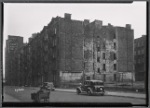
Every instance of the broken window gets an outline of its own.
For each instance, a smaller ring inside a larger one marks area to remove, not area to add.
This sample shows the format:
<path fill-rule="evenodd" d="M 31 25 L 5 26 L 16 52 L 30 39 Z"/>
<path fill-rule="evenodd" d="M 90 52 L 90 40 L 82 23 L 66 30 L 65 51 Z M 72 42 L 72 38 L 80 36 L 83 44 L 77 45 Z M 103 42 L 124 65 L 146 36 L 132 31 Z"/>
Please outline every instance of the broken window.
<path fill-rule="evenodd" d="M 100 46 L 98 46 L 97 49 L 97 51 L 100 51 Z"/>
<path fill-rule="evenodd" d="M 114 53 L 114 60 L 116 60 L 116 53 Z"/>
<path fill-rule="evenodd" d="M 105 72 L 106 69 L 105 64 L 103 64 L 103 69 Z"/>
<path fill-rule="evenodd" d="M 103 59 L 105 59 L 105 53 L 103 53 Z"/>
<path fill-rule="evenodd" d="M 116 36 L 114 32 L 114 39 L 116 39 Z"/>
<path fill-rule="evenodd" d="M 99 69 L 98 67 L 97 72 L 100 73 L 100 68 Z"/>
<path fill-rule="evenodd" d="M 94 62 L 93 64 L 93 71 L 94 69 Z"/>
<path fill-rule="evenodd" d="M 100 57 L 97 57 L 97 62 L 100 62 Z"/>
<path fill-rule="evenodd" d="M 114 49 L 116 49 L 116 43 L 114 43 Z"/>
<path fill-rule="evenodd" d="M 107 48 L 105 47 L 105 43 L 103 43 L 103 49 Z"/>
<path fill-rule="evenodd" d="M 114 64 L 114 70 L 116 70 L 116 64 Z"/>

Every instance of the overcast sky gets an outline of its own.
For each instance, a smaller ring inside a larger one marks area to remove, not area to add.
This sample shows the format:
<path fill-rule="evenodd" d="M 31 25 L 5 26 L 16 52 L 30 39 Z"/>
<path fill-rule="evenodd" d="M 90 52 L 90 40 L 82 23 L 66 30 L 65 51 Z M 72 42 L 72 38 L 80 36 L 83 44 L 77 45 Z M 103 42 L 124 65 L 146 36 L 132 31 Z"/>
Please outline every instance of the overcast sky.
<path fill-rule="evenodd" d="M 106 24 L 110 23 L 115 26 L 120 26 L 125 27 L 125 24 L 130 24 L 132 25 L 132 29 L 134 29 L 134 38 L 136 38 L 141 37 L 141 36 L 146 34 L 146 2 L 134 2 L 130 4 L 109 4 L 111 3 L 107 4 L 95 3 L 97 4 L 91 3 L 81 3 L 83 4 L 75 3 L 77 4 L 70 3 L 66 4 L 66 3 L 59 4 L 53 3 L 21 3 L 23 4 L 15 3 L 5 3 L 4 6 L 4 48 L 5 46 L 5 42 L 7 38 L 8 35 L 15 35 L 24 37 L 24 42 L 27 42 L 29 37 L 34 33 L 39 32 L 51 21 L 52 17 L 61 16 L 59 17 L 64 17 L 64 13 L 68 13 L 72 14 L 72 19 L 79 20 L 89 19 L 91 23 L 92 22 L 96 19 L 101 20 L 103 21 L 103 25 L 108 25 Z"/>

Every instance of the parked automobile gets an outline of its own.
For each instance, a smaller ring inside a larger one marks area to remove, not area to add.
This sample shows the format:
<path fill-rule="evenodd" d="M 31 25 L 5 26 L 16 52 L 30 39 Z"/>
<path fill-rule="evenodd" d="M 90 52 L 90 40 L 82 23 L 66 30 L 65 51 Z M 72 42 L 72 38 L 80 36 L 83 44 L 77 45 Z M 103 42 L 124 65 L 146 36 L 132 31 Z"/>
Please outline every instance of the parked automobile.
<path fill-rule="evenodd" d="M 94 94 L 98 95 L 102 95 L 102 97 L 105 93 L 104 86 L 104 82 L 100 80 L 85 80 L 87 81 L 83 81 L 85 82 L 78 87 L 76 89 L 77 94 L 86 93 L 89 95 L 94 95 Z"/>
<path fill-rule="evenodd" d="M 54 91 L 55 89 L 54 84 L 53 86 L 53 82 L 45 82 L 44 81 L 43 86 L 50 90 Z"/>

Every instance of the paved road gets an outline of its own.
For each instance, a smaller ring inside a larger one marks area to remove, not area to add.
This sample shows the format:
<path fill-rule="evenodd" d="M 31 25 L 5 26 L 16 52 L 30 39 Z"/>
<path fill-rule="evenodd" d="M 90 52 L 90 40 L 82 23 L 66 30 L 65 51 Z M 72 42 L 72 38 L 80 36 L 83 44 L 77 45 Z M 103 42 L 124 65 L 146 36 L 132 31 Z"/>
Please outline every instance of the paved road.
<path fill-rule="evenodd" d="M 90 103 L 97 102 L 95 103 L 102 102 L 109 102 L 107 103 L 112 102 L 112 103 L 115 102 L 131 102 L 133 104 L 145 104 L 145 99 L 140 99 L 132 98 L 122 97 L 106 96 L 108 95 L 104 96 L 88 96 L 84 94 L 80 95 L 76 95 L 78 94 L 71 92 L 59 91 L 55 90 L 57 91 L 51 92 L 50 98 L 50 102 L 85 102 Z M 6 94 L 21 102 L 32 102 L 30 95 L 32 93 L 37 91 L 39 89 L 27 88 L 10 87 L 5 87 L 4 90 L 5 94 Z M 7 95 L 7 97 L 3 97 L 6 98 L 3 100 L 7 101 L 11 99 L 5 99 L 9 97 Z"/>

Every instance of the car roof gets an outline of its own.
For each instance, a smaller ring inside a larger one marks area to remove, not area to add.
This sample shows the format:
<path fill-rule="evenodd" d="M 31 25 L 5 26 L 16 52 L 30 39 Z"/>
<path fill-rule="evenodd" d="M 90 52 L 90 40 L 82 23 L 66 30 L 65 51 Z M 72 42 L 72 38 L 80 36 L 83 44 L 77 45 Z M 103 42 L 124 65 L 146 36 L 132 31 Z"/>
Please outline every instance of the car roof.
<path fill-rule="evenodd" d="M 53 84 L 53 82 L 42 82 L 44 83 Z"/>
<path fill-rule="evenodd" d="M 85 81 L 92 82 L 104 82 L 101 80 L 87 80 Z"/>

